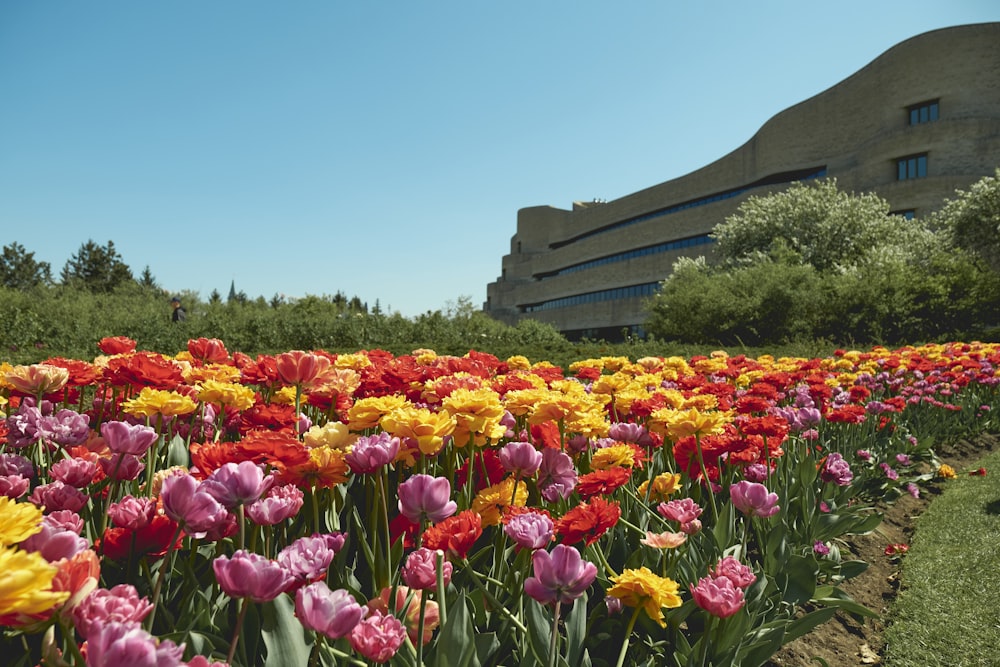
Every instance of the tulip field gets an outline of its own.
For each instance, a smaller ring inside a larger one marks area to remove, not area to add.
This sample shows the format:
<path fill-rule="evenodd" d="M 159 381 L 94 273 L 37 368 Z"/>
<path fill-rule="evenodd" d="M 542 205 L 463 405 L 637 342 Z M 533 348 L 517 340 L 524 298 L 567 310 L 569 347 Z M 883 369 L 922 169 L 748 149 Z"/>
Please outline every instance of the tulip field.
<path fill-rule="evenodd" d="M 584 358 L 564 367 L 518 355 L 504 360 L 478 351 L 451 357 L 424 348 L 402 356 L 375 349 L 340 355 L 317 350 L 253 356 L 228 350 L 223 340 L 198 338 L 172 356 L 141 350 L 127 337 L 102 338 L 92 360 L 53 358 L 31 365 L 0 364 L 0 652 L 6 664 L 104 667 L 392 665 L 401 666 L 760 666 L 784 645 L 839 614 L 875 615 L 845 594 L 841 585 L 867 568 L 847 552 L 845 536 L 874 531 L 882 519 L 877 507 L 959 473 L 936 460 L 935 444 L 997 428 L 1000 344 L 958 343 L 839 351 L 825 358 L 753 358 L 716 351 L 702 357 Z"/>

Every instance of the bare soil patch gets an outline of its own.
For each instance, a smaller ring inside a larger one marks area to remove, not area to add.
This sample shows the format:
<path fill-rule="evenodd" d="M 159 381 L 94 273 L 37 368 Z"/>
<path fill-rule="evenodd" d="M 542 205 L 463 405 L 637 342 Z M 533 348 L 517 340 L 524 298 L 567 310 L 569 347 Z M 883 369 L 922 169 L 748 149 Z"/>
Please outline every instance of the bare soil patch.
<path fill-rule="evenodd" d="M 892 504 L 879 508 L 885 515 L 877 530 L 865 535 L 848 535 L 841 547 L 843 557 L 859 559 L 871 564 L 866 571 L 841 586 L 856 601 L 879 614 L 879 618 L 865 618 L 860 621 L 843 612 L 805 636 L 785 646 L 766 663 L 766 667 L 816 667 L 822 664 L 813 658 L 821 658 L 831 667 L 859 667 L 881 663 L 885 646 L 883 639 L 889 609 L 900 587 L 900 561 L 884 555 L 888 544 L 910 542 L 915 529 L 916 519 L 942 489 L 938 483 L 923 488 L 919 500 L 905 494 Z M 950 464 L 960 475 L 970 469 L 974 463 L 1000 446 L 1000 437 L 984 433 L 976 438 L 938 447 L 936 452 L 940 462 Z"/>

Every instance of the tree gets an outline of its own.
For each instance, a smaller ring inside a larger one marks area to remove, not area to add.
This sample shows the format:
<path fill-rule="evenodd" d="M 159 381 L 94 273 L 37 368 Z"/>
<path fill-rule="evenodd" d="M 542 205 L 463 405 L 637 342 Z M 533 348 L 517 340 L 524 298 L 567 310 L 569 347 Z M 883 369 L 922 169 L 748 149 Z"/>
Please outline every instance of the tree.
<path fill-rule="evenodd" d="M 33 252 L 29 252 L 19 243 L 15 242 L 3 247 L 0 257 L 0 285 L 14 289 L 25 289 L 43 285 L 49 285 L 52 281 L 50 263 L 35 261 Z"/>
<path fill-rule="evenodd" d="M 660 338 L 695 343 L 775 344 L 803 338 L 824 338 L 841 342 L 914 342 L 988 330 L 997 301 L 992 281 L 977 280 L 964 250 L 952 246 L 945 237 L 923 221 L 888 214 L 889 204 L 873 194 L 856 195 L 839 192 L 833 180 L 806 185 L 797 182 L 784 192 L 749 199 L 711 233 L 718 240 L 716 264 L 688 259 L 677 262 L 672 273 L 649 303 L 646 330 Z"/>
<path fill-rule="evenodd" d="M 111 292 L 116 288 L 134 280 L 130 268 L 123 262 L 112 241 L 108 241 L 106 246 L 100 246 L 89 239 L 67 262 L 61 272 L 61 281 L 64 285 L 80 287 L 92 292 Z"/>
<path fill-rule="evenodd" d="M 138 280 L 140 286 L 153 290 L 159 290 L 160 288 L 148 265 L 146 265 L 143 270 L 143 271 Z"/>
<path fill-rule="evenodd" d="M 769 195 L 752 197 L 742 203 L 737 212 L 713 230 L 712 235 L 717 241 L 716 250 L 723 263 L 732 266 L 765 261 L 778 244 L 800 257 L 802 263 L 810 265 L 822 272 L 858 265 L 885 247 L 919 253 L 932 244 L 932 237 L 921 222 L 889 214 L 889 203 L 873 193 L 859 194 L 841 192 L 837 187 L 835 178 L 808 183 L 794 182 L 787 190 Z"/>
<path fill-rule="evenodd" d="M 993 176 L 984 178 L 973 184 L 968 191 L 956 191 L 956 199 L 946 201 L 944 207 L 933 216 L 932 223 L 950 234 L 955 245 L 966 250 L 974 256 L 984 261 L 994 271 L 1000 272 L 1000 167 Z"/>

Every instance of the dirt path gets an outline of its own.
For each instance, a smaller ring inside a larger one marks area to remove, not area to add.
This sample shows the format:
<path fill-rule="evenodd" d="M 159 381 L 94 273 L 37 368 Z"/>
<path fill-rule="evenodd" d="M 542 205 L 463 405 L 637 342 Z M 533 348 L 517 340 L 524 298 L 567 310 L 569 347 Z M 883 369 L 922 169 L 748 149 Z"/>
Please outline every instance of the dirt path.
<path fill-rule="evenodd" d="M 809 634 L 787 645 L 767 663 L 766 667 L 816 667 L 822 664 L 812 658 L 821 658 L 831 667 L 857 667 L 879 664 L 884 648 L 883 635 L 887 613 L 899 587 L 899 564 L 884 554 L 885 547 L 892 543 L 910 543 L 914 528 L 915 520 L 941 490 L 938 485 L 923 489 L 920 500 L 906 494 L 889 507 L 883 508 L 884 518 L 877 530 L 867 535 L 846 536 L 846 541 L 850 554 L 842 553 L 845 559 L 854 558 L 866 561 L 871 565 L 864 573 L 841 586 L 854 600 L 879 613 L 881 617 L 858 622 L 844 612 Z M 1000 437 L 986 434 L 971 441 L 961 441 L 956 444 L 939 448 L 937 454 L 942 463 L 947 463 L 960 472 L 967 470 L 978 460 L 1000 446 Z"/>

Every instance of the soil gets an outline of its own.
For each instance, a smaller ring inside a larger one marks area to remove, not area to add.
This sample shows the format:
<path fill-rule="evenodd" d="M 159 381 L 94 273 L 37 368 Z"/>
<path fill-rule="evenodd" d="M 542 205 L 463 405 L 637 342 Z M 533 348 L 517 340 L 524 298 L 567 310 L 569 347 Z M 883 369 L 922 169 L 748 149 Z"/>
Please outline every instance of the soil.
<path fill-rule="evenodd" d="M 785 645 L 764 667 L 816 667 L 821 664 L 813 658 L 821 658 L 831 667 L 862 667 L 881 663 L 885 645 L 883 638 L 887 614 L 900 586 L 900 558 L 887 557 L 884 552 L 887 545 L 897 543 L 910 543 L 915 527 L 915 520 L 941 490 L 940 485 L 923 486 L 919 500 L 905 494 L 891 505 L 879 508 L 884 514 L 883 522 L 870 534 L 845 536 L 846 547 L 841 545 L 842 557 L 860 559 L 871 565 L 860 575 L 842 584 L 841 588 L 856 601 L 879 614 L 879 618 L 865 618 L 860 621 L 843 612 L 805 636 Z M 995 449 L 1000 448 L 1000 436 L 985 434 L 971 440 L 965 440 L 936 449 L 939 460 L 952 466 L 960 474 L 972 468 L 974 463 Z"/>

